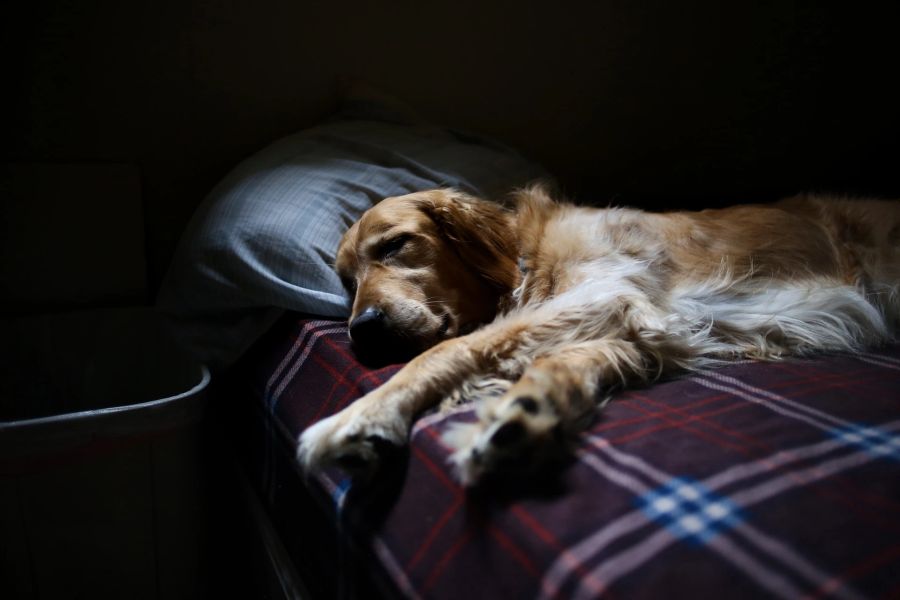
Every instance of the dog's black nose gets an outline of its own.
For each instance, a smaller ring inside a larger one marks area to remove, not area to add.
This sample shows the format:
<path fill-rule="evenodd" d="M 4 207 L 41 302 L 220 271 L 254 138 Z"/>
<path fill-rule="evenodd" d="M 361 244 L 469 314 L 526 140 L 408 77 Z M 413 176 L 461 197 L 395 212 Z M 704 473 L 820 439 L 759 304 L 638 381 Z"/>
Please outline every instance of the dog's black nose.
<path fill-rule="evenodd" d="M 380 310 L 371 307 L 366 309 L 351 321 L 349 327 L 353 351 L 362 362 L 370 366 L 375 366 L 408 361 L 414 353 L 409 340 L 406 336 L 399 334 L 390 318 Z"/>
<path fill-rule="evenodd" d="M 387 332 L 387 327 L 385 314 L 381 311 L 373 307 L 369 307 L 352 320 L 349 327 L 351 339 L 355 345 L 362 347 L 371 347 L 378 344 L 379 340 L 383 340 L 386 336 Z"/>

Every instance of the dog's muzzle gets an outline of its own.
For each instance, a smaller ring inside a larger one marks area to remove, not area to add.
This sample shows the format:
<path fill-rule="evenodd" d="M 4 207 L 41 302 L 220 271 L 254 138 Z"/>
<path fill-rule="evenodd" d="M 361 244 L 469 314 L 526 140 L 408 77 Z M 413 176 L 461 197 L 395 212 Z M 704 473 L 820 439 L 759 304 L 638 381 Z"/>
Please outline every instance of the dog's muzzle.
<path fill-rule="evenodd" d="M 350 322 L 349 333 L 353 350 L 363 363 L 384 364 L 408 361 L 416 352 L 415 346 L 409 338 L 401 334 L 396 328 L 389 317 L 382 311 L 373 307 L 368 307 Z"/>

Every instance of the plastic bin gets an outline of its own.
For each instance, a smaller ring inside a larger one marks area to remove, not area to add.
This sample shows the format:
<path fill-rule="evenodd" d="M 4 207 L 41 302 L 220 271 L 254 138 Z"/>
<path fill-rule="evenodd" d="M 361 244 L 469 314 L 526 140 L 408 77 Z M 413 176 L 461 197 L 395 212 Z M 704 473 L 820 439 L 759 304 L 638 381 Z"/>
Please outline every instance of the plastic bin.
<path fill-rule="evenodd" d="M 0 568 L 0 598 L 194 598 L 202 595 L 199 577 L 204 528 L 200 420 L 210 375 L 206 367 L 188 359 L 172 342 L 151 308 L 130 308 L 0 320 Z"/>

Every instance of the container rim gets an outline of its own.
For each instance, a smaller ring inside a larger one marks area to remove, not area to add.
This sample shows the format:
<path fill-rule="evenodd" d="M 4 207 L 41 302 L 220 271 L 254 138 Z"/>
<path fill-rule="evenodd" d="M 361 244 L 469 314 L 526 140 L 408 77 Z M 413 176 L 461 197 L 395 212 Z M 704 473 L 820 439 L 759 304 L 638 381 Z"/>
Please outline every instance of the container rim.
<path fill-rule="evenodd" d="M 10 421 L 0 421 L 0 432 L 22 428 L 53 424 L 59 422 L 71 423 L 74 421 L 78 421 L 125 412 L 129 412 L 160 407 L 194 395 L 206 388 L 211 380 L 211 374 L 209 368 L 204 364 L 200 364 L 201 377 L 199 382 L 189 389 L 174 395 L 145 402 L 95 409 L 65 413 L 43 417 Z"/>

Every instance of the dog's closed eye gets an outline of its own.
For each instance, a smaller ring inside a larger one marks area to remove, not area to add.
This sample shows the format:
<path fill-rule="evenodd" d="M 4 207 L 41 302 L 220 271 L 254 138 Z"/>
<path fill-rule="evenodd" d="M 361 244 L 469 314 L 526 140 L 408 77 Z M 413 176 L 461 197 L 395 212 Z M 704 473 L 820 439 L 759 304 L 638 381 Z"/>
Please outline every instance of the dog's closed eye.
<path fill-rule="evenodd" d="M 378 246 L 377 254 L 382 260 L 390 258 L 398 254 L 412 237 L 410 234 L 402 234 L 387 240 Z"/>
<path fill-rule="evenodd" d="M 351 295 L 349 296 L 354 296 L 356 292 L 357 284 L 355 279 L 351 277 L 341 276 L 341 282 L 346 291 Z"/>

